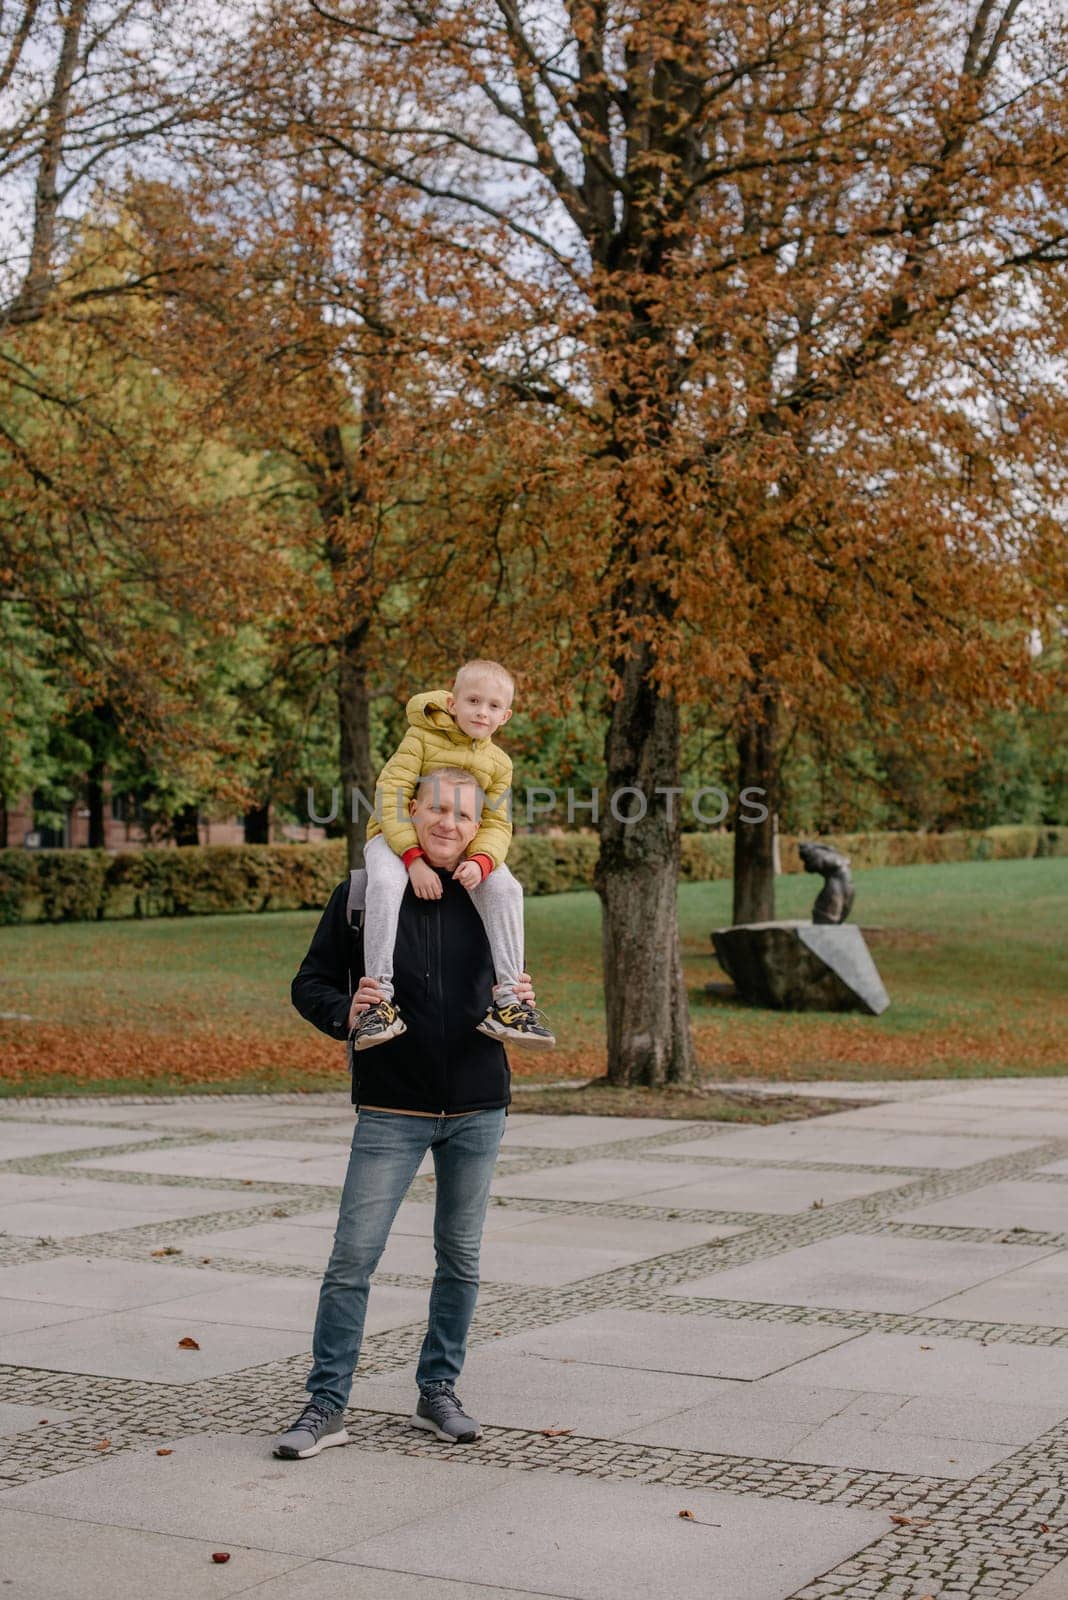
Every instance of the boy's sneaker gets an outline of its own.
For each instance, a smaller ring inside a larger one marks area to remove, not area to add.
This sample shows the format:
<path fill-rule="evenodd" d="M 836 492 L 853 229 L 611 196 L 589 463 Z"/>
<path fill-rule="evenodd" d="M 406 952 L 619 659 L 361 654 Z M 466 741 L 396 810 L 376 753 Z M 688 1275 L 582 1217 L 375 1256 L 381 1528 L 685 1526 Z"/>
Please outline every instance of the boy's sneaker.
<path fill-rule="evenodd" d="M 360 1051 L 379 1045 L 405 1032 L 406 1026 L 397 1009 L 390 1001 L 384 1000 L 370 1006 L 358 1017 L 351 1034 L 354 1050 Z"/>
<path fill-rule="evenodd" d="M 443 1382 L 429 1385 L 420 1391 L 420 1398 L 410 1420 L 416 1427 L 432 1433 L 439 1439 L 449 1443 L 459 1442 L 468 1443 L 480 1437 L 482 1431 L 478 1422 L 465 1414 L 450 1382 Z"/>
<path fill-rule="evenodd" d="M 555 1035 L 539 1019 L 543 1016 L 532 1003 L 512 1000 L 501 1003 L 493 1002 L 482 1021 L 478 1025 L 478 1031 L 493 1037 L 531 1048 L 553 1048 L 556 1043 Z"/>
<path fill-rule="evenodd" d="M 276 1457 L 288 1459 L 303 1459 L 317 1455 L 322 1449 L 332 1446 L 343 1446 L 349 1442 L 342 1411 L 330 1411 L 312 1399 L 306 1406 L 295 1424 L 276 1439 L 273 1452 Z"/>

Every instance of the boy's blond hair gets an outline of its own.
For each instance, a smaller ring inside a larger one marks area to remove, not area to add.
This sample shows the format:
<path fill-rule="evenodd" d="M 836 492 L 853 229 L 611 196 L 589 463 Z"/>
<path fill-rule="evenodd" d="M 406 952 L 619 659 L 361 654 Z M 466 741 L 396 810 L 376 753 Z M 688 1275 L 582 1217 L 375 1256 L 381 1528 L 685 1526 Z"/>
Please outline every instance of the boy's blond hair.
<path fill-rule="evenodd" d="M 489 659 L 477 658 L 465 662 L 456 673 L 452 693 L 458 693 L 463 679 L 467 676 L 479 675 L 493 678 L 503 687 L 507 689 L 510 701 L 514 698 L 515 682 L 510 672 L 500 663 Z"/>

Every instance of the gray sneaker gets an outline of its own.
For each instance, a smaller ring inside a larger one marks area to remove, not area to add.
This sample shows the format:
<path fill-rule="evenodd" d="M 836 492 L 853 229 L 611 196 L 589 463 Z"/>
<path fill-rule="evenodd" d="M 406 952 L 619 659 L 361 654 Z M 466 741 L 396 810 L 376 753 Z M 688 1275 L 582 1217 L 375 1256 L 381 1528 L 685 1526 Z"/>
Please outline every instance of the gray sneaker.
<path fill-rule="evenodd" d="M 329 1411 L 313 1399 L 305 1407 L 296 1423 L 276 1439 L 273 1452 L 276 1457 L 288 1459 L 303 1459 L 317 1455 L 323 1448 L 346 1445 L 349 1441 L 342 1411 Z"/>
<path fill-rule="evenodd" d="M 465 1414 L 450 1382 L 443 1381 L 428 1386 L 421 1390 L 416 1409 L 411 1418 L 414 1426 L 432 1433 L 439 1439 L 449 1443 L 459 1442 L 468 1443 L 480 1437 L 482 1430 L 477 1421 Z"/>

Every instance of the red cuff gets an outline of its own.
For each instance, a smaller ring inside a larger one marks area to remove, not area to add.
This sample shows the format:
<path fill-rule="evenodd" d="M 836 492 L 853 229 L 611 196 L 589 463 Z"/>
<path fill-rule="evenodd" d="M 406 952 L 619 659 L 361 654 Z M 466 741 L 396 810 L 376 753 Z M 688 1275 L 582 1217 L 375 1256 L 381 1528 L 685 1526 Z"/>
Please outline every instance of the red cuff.
<path fill-rule="evenodd" d="M 416 845 L 411 847 L 402 854 L 402 860 L 407 870 L 410 870 L 413 861 L 424 856 L 424 852 L 421 846 Z"/>
<path fill-rule="evenodd" d="M 482 874 L 482 881 L 485 881 L 494 868 L 494 862 L 487 854 L 477 853 L 468 858 L 479 864 Z"/>

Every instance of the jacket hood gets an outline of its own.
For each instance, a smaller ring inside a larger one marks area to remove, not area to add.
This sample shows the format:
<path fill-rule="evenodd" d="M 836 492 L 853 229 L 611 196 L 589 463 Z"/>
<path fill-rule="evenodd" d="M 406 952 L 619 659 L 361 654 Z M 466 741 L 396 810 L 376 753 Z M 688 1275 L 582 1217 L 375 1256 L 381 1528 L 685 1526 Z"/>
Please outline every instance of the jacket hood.
<path fill-rule="evenodd" d="M 440 689 L 415 695 L 407 703 L 406 714 L 409 724 L 415 728 L 430 729 L 468 747 L 472 744 L 472 740 L 458 727 L 454 718 L 447 710 L 447 701 L 451 690 Z M 487 735 L 485 740 L 477 740 L 478 745 L 489 741 Z"/>

